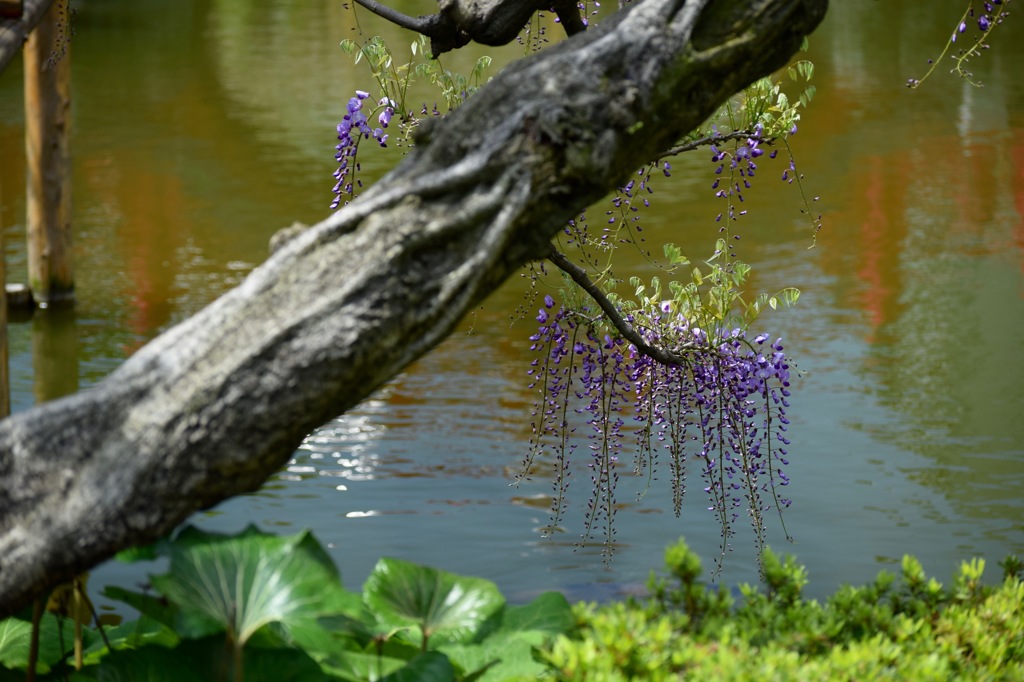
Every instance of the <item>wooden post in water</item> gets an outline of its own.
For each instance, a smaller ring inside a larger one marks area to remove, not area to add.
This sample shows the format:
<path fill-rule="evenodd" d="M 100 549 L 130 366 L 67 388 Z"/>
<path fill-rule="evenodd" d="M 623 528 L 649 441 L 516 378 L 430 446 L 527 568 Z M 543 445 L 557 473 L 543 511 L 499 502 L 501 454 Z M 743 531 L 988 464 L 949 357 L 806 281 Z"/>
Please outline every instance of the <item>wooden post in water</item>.
<path fill-rule="evenodd" d="M 6 274 L 6 263 L 4 246 L 3 231 L 4 224 L 2 212 L 0 210 L 0 420 L 10 414 L 10 396 L 7 327 Z M 0 0 L 0 18 L 21 18 L 24 9 L 22 0 Z M 0 206 L 2 206 L 2 187 L 0 187 Z"/>
<path fill-rule="evenodd" d="M 35 297 L 41 306 L 74 301 L 71 240 L 71 171 L 68 142 L 70 122 L 70 55 L 65 44 L 57 44 L 62 37 L 61 23 L 66 15 L 65 2 L 54 2 L 29 37 L 24 46 L 24 79 L 26 120 L 28 277 Z"/>
<path fill-rule="evenodd" d="M 0 420 L 10 414 L 10 395 L 8 349 L 7 328 L 6 272 L 6 264 L 3 229 L 4 225 L 2 209 L 0 212 Z M 2 187 L 0 187 L 0 207 L 2 207 Z"/>

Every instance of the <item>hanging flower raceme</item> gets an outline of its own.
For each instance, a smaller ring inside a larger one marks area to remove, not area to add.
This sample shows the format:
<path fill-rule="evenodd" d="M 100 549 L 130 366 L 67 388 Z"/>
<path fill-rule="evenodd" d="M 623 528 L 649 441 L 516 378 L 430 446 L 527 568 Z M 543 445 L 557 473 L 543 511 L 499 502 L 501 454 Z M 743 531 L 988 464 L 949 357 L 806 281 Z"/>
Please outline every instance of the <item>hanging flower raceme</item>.
<path fill-rule="evenodd" d="M 751 339 L 740 329 L 707 331 L 692 327 L 683 317 L 671 315 L 669 304 L 635 312 L 627 318 L 648 344 L 664 348 L 682 357 L 683 365 L 668 365 L 657 362 L 617 336 L 601 332 L 586 315 L 559 308 L 556 312 L 552 298 L 547 296 L 537 318 L 541 328 L 531 338 L 531 349 L 538 353 L 530 371 L 532 385 L 542 394 L 535 410 L 534 437 L 528 467 L 539 454 L 553 455 L 555 470 L 553 528 L 565 512 L 570 460 L 581 440 L 573 414 L 582 415 L 591 481 L 583 541 L 601 534 L 606 552 L 611 552 L 614 533 L 615 491 L 627 441 L 635 445 L 636 459 L 631 471 L 653 481 L 657 467 L 667 458 L 675 511 L 679 515 L 689 468 L 696 467 L 703 479 L 709 507 L 721 521 L 724 553 L 741 513 L 748 515 L 760 549 L 765 543 L 765 513 L 773 508 L 780 511 L 791 503 L 777 492 L 790 481 L 782 469 L 788 464 L 790 368 L 781 340 L 771 342 L 765 333 Z M 633 427 L 626 427 L 629 411 Z"/>
<path fill-rule="evenodd" d="M 354 174 L 360 169 L 356 159 L 359 143 L 362 139 L 374 138 L 382 148 L 386 146 L 388 136 L 384 131 L 388 126 L 394 113 L 394 103 L 386 98 L 377 103 L 383 108 L 378 117 L 379 128 L 371 128 L 364 108 L 364 101 L 370 96 L 366 91 L 357 90 L 346 106 L 346 112 L 337 128 L 339 142 L 336 146 L 335 160 L 340 164 L 334 174 L 336 182 L 332 191 L 336 195 L 331 205 L 332 210 L 338 208 L 345 196 L 352 198 L 356 186 L 362 186 Z"/>

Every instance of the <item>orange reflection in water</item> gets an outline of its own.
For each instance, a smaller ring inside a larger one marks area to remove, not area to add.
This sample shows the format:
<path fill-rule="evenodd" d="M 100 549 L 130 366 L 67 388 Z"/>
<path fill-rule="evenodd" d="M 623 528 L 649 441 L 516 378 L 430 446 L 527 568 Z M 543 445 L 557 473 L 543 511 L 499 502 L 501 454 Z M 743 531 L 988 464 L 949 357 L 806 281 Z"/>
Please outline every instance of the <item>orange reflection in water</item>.
<path fill-rule="evenodd" d="M 175 260 L 182 246 L 187 243 L 190 233 L 187 215 L 191 197 L 183 188 L 179 174 L 165 171 L 146 156 L 131 148 L 121 147 L 100 156 L 83 159 L 84 173 L 79 174 L 87 183 L 86 190 L 104 204 L 114 207 L 119 217 L 116 228 L 117 236 L 113 243 L 124 274 L 120 281 L 124 300 L 128 301 L 125 324 L 140 340 L 122 347 L 126 356 L 134 352 L 157 330 L 167 326 L 174 311 L 176 265 Z"/>
<path fill-rule="evenodd" d="M 854 251 L 857 255 L 856 277 L 862 285 L 856 296 L 858 307 L 865 311 L 870 325 L 867 340 L 871 342 L 877 329 L 899 315 L 900 272 L 899 267 L 899 244 L 905 235 L 906 227 L 904 221 L 890 219 L 902 213 L 903 195 L 899 186 L 892 183 L 895 178 L 905 177 L 908 171 L 905 157 L 898 157 L 895 169 L 881 155 L 869 157 L 866 164 L 857 164 L 866 170 L 855 178 L 856 195 L 863 196 L 864 215 L 859 222 L 858 242 Z"/>
<path fill-rule="evenodd" d="M 1010 156 L 1013 161 L 1014 171 L 1012 184 L 1015 189 L 1014 198 L 1018 218 L 1013 230 L 1013 243 L 1018 255 L 1019 266 L 1022 273 L 1024 273 L 1024 130 L 1017 129 L 1015 132 L 1011 146 Z M 1019 292 L 1020 297 L 1024 297 L 1024 287 Z"/>
<path fill-rule="evenodd" d="M 914 150 L 897 148 L 851 159 L 850 172 L 845 180 L 850 189 L 850 201 L 840 210 L 832 213 L 828 248 L 821 250 L 824 269 L 849 283 L 839 291 L 840 306 L 862 310 L 867 327 L 866 340 L 873 344 L 879 330 L 899 319 L 906 309 L 904 298 L 907 272 L 933 267 L 936 254 L 943 251 L 952 258 L 971 256 L 1009 258 L 1024 270 L 1024 131 L 1016 129 L 1008 145 L 1001 134 L 978 134 L 962 140 L 953 135 L 921 137 Z M 911 246 L 923 231 L 929 238 L 923 250 Z"/>

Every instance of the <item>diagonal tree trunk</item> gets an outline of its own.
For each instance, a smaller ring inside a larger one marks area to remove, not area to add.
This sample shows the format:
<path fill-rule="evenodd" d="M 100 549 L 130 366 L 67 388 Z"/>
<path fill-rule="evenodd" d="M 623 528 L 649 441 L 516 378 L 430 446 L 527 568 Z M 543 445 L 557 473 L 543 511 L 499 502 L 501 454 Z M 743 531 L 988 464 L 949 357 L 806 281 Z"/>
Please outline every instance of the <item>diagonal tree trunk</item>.
<path fill-rule="evenodd" d="M 152 341 L 96 387 L 0 421 L 0 616 L 11 613 L 48 587 L 76 575 L 126 547 L 160 538 L 197 510 L 257 487 L 286 461 L 306 433 L 357 403 L 448 335 L 463 314 L 529 260 L 546 256 L 550 239 L 573 216 L 696 126 L 738 89 L 782 66 L 823 17 L 828 0 L 642 0 L 600 26 L 509 67 L 454 113 L 425 127 L 408 157 L 361 198 L 283 246 L 239 286 L 196 315 Z"/>

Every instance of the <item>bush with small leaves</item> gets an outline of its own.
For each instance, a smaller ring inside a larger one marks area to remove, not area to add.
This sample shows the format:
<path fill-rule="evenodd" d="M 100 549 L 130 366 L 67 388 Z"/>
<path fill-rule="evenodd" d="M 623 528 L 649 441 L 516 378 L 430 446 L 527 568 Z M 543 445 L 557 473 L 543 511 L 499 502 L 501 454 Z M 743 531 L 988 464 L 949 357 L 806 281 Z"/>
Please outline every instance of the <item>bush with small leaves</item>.
<path fill-rule="evenodd" d="M 721 588 L 714 590 L 696 582 L 700 562 L 682 542 L 665 552 L 670 578 L 652 577 L 650 599 L 622 604 L 577 606 L 581 631 L 560 636 L 540 654 L 557 679 L 648 680 L 706 679 L 723 680 L 860 680 L 865 679 L 920 680 L 1024 679 L 1024 583 L 1009 572 L 997 586 L 982 584 L 983 560 L 964 562 L 948 590 L 924 574 L 915 558 L 906 557 L 901 583 L 885 572 L 865 587 L 842 586 L 825 604 L 800 597 L 807 573 L 793 558 L 766 554 L 764 562 L 768 590 L 763 594 L 756 586 L 741 585 L 742 600 L 734 605 Z"/>

